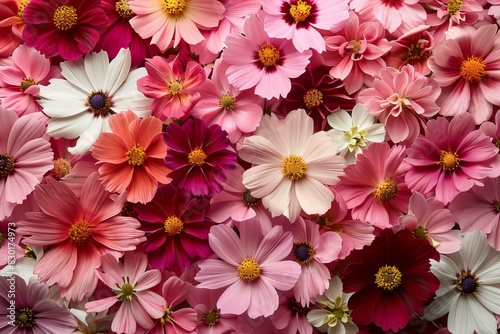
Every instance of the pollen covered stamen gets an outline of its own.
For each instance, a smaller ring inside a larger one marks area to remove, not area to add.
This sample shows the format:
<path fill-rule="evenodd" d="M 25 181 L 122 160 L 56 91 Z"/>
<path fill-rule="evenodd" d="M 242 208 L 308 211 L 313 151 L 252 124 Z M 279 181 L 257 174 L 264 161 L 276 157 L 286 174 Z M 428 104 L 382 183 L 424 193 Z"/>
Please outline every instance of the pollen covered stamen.
<path fill-rule="evenodd" d="M 258 52 L 258 57 L 263 66 L 267 67 L 271 67 L 276 66 L 280 58 L 280 51 L 274 46 L 270 44 L 265 44 L 260 47 L 260 48 Z"/>
<path fill-rule="evenodd" d="M 182 13 L 186 5 L 186 1 L 184 0 L 164 0 L 165 6 L 165 8 L 168 14 L 173 15 L 178 15 Z"/>
<path fill-rule="evenodd" d="M 188 155 L 188 160 L 189 164 L 198 166 L 202 166 L 204 164 L 207 157 L 203 150 L 200 148 L 195 148 L 195 149 L 191 151 Z"/>
<path fill-rule="evenodd" d="M 448 151 L 441 150 L 440 159 L 437 163 L 437 164 L 441 166 L 442 170 L 447 171 L 454 171 L 458 169 L 459 167 L 460 160 L 457 153 L 456 152 Z"/>
<path fill-rule="evenodd" d="M 457 274 L 456 285 L 457 290 L 462 294 L 469 295 L 471 295 L 479 290 L 480 286 L 480 285 L 476 276 L 470 273 L 472 272 L 469 271 L 463 271 L 459 274 Z"/>
<path fill-rule="evenodd" d="M 113 112 L 111 109 L 112 103 L 111 99 L 108 94 L 102 91 L 97 91 L 90 94 L 87 99 L 87 104 L 89 108 L 89 111 L 93 113 L 95 117 L 103 116 L 101 117 L 107 116 Z"/>
<path fill-rule="evenodd" d="M 462 0 L 449 0 L 447 4 L 447 10 L 450 16 L 460 11 Z"/>
<path fill-rule="evenodd" d="M 71 29 L 77 25 L 77 18 L 78 20 L 77 12 L 75 7 L 63 5 L 56 8 L 53 18 L 53 21 L 56 28 L 63 31 L 66 31 Z"/>
<path fill-rule="evenodd" d="M 180 95 L 182 92 L 184 87 L 183 86 L 178 80 L 168 83 L 169 94 L 172 95 Z"/>
<path fill-rule="evenodd" d="M 307 169 L 307 165 L 302 157 L 296 155 L 290 154 L 283 159 L 281 164 L 282 168 L 282 174 L 287 178 L 291 180 L 297 180 L 301 178 L 306 174 Z"/>
<path fill-rule="evenodd" d="M 237 272 L 240 278 L 241 279 L 247 282 L 251 282 L 255 280 L 260 277 L 260 266 L 257 261 L 253 258 L 245 258 L 239 265 L 237 269 Z"/>
<path fill-rule="evenodd" d="M 422 57 L 423 53 L 423 49 L 420 48 L 419 45 L 415 44 L 412 44 L 408 47 L 407 52 L 403 60 L 412 59 L 419 59 Z"/>
<path fill-rule="evenodd" d="M 236 100 L 231 94 L 227 93 L 222 95 L 221 95 L 219 99 L 219 103 L 220 107 L 225 109 L 228 110 L 232 110 L 236 101 Z"/>
<path fill-rule="evenodd" d="M 379 268 L 378 272 L 375 275 L 375 284 L 379 287 L 385 290 L 391 291 L 396 288 L 401 284 L 402 274 L 397 267 L 385 265 L 385 266 Z"/>
<path fill-rule="evenodd" d="M 24 10 L 26 6 L 31 0 L 24 0 L 26 1 L 21 1 L 18 6 L 17 14 L 22 20 L 22 17 Z"/>
<path fill-rule="evenodd" d="M 218 309 L 213 309 L 204 314 L 203 318 L 202 319 L 205 323 L 206 325 L 210 326 L 214 326 L 220 317 L 220 310 Z"/>
<path fill-rule="evenodd" d="M 22 308 L 17 315 L 14 323 L 16 327 L 21 328 L 31 329 L 33 327 L 34 323 L 34 319 L 33 318 L 34 314 L 31 308 Z"/>
<path fill-rule="evenodd" d="M 14 167 L 15 165 L 13 157 L 6 153 L 0 153 L 0 177 L 5 177 L 12 173 L 14 171 Z"/>
<path fill-rule="evenodd" d="M 70 164 L 67 159 L 61 158 L 59 158 L 53 161 L 54 166 L 53 170 L 54 176 L 57 180 L 63 179 L 62 178 L 69 174 L 72 168 Z"/>
<path fill-rule="evenodd" d="M 128 0 L 118 0 L 115 5 L 115 9 L 118 15 L 120 16 L 123 21 L 127 21 L 131 19 L 131 18 L 135 16 L 135 14 L 131 9 L 128 3 L 130 1 Z"/>
<path fill-rule="evenodd" d="M 389 178 L 389 179 L 380 183 L 373 193 L 374 196 L 379 203 L 385 203 L 395 198 L 396 197 L 399 190 L 399 188 L 395 180 Z"/>
<path fill-rule="evenodd" d="M 78 221 L 71 226 L 68 232 L 69 236 L 70 239 L 78 245 L 80 245 L 84 243 L 91 237 L 92 231 L 91 227 L 89 225 L 86 221 Z"/>
<path fill-rule="evenodd" d="M 182 220 L 178 217 L 174 215 L 167 218 L 164 223 L 164 228 L 166 233 L 170 236 L 172 236 L 177 235 L 181 233 L 183 229 L 183 224 Z"/>
<path fill-rule="evenodd" d="M 479 81 L 486 73 L 485 68 L 486 64 L 481 57 L 470 56 L 465 60 L 463 60 L 460 66 L 460 76 L 469 81 Z"/>
<path fill-rule="evenodd" d="M 131 149 L 126 152 L 126 158 L 129 165 L 135 166 L 139 166 L 143 165 L 146 159 L 146 153 L 144 149 L 138 144 L 135 144 Z"/>
<path fill-rule="evenodd" d="M 355 40 L 352 40 L 348 42 L 348 44 L 350 47 L 352 51 L 350 52 L 355 53 L 356 53 L 360 52 L 361 48 L 361 43 L 359 41 Z"/>
<path fill-rule="evenodd" d="M 306 93 L 303 98 L 305 104 L 308 109 L 315 108 L 319 107 L 323 102 L 323 95 L 320 90 L 313 88 L 315 89 L 309 89 Z"/>
<path fill-rule="evenodd" d="M 304 21 L 310 16 L 312 7 L 307 1 L 302 0 L 298 0 L 296 4 L 291 6 L 289 12 L 292 17 L 295 21 L 296 23 Z"/>
<path fill-rule="evenodd" d="M 24 92 L 27 89 L 31 86 L 36 85 L 36 84 L 35 80 L 30 77 L 26 77 L 28 78 L 23 78 L 20 84 L 20 91 Z"/>

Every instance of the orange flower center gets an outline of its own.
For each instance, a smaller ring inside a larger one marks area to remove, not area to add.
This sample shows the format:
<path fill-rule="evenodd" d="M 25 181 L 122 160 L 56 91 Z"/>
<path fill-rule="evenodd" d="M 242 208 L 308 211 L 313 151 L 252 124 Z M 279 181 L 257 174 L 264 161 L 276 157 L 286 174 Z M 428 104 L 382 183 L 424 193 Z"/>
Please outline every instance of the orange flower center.
<path fill-rule="evenodd" d="M 289 12 L 292 17 L 295 21 L 296 23 L 304 21 L 310 16 L 310 14 L 312 7 L 307 1 L 302 0 L 298 0 L 296 5 L 292 5 L 290 8 Z"/>
<path fill-rule="evenodd" d="M 399 188 L 395 180 L 389 178 L 385 181 L 381 182 L 377 187 L 373 193 L 374 196 L 379 203 L 385 203 L 395 198 L 396 197 L 399 190 Z"/>
<path fill-rule="evenodd" d="M 306 93 L 303 98 L 305 104 L 308 109 L 315 108 L 319 107 L 323 102 L 323 95 L 320 90 L 313 88 L 315 89 L 309 89 Z"/>
<path fill-rule="evenodd" d="M 442 170 L 447 171 L 454 171 L 459 168 L 459 164 L 460 160 L 457 153 L 456 152 L 448 151 L 441 150 L 440 159 L 437 163 L 437 164 L 441 166 Z"/>
<path fill-rule="evenodd" d="M 115 5 L 115 9 L 117 13 L 122 19 L 123 21 L 127 21 L 133 17 L 135 16 L 135 14 L 131 9 L 128 3 L 130 1 L 128 0 L 118 0 Z"/>
<path fill-rule="evenodd" d="M 274 46 L 270 44 L 266 43 L 267 44 L 262 45 L 259 50 L 258 53 L 259 61 L 261 62 L 263 66 L 268 67 L 276 66 L 276 65 L 280 58 L 280 51 Z"/>
<path fill-rule="evenodd" d="M 126 152 L 126 157 L 129 165 L 135 166 L 139 166 L 143 165 L 146 159 L 146 153 L 144 149 L 138 144 L 135 144 L 131 149 Z"/>
<path fill-rule="evenodd" d="M 89 225 L 86 221 L 78 221 L 71 226 L 68 232 L 69 234 L 70 239 L 78 245 L 80 245 L 87 241 L 90 237 L 92 233 L 91 227 Z"/>
<path fill-rule="evenodd" d="M 469 81 L 479 81 L 486 73 L 485 68 L 486 64 L 481 57 L 469 56 L 466 60 L 462 61 L 460 68 L 460 76 Z"/>
<path fill-rule="evenodd" d="M 5 177 L 12 173 L 14 170 L 14 165 L 15 165 L 13 157 L 6 153 L 0 153 L 0 177 Z"/>
<path fill-rule="evenodd" d="M 174 215 L 167 218 L 164 223 L 165 232 L 170 236 L 177 235 L 181 233 L 183 229 L 183 223 L 181 219 Z"/>
<path fill-rule="evenodd" d="M 302 178 L 306 173 L 307 169 L 307 165 L 303 158 L 294 154 L 290 154 L 283 159 L 281 164 L 282 168 L 282 172 L 283 176 L 291 180 L 296 180 Z"/>
<path fill-rule="evenodd" d="M 165 6 L 165 8 L 168 14 L 173 15 L 178 15 L 182 13 L 186 5 L 186 0 L 164 0 Z"/>
<path fill-rule="evenodd" d="M 192 165 L 201 166 L 204 164 L 207 157 L 203 150 L 200 148 L 196 148 L 190 152 L 188 156 L 188 162 Z"/>
<path fill-rule="evenodd" d="M 23 92 L 31 86 L 36 84 L 35 80 L 30 77 L 26 77 L 28 78 L 23 78 L 20 84 L 20 90 Z"/>
<path fill-rule="evenodd" d="M 450 16 L 460 11 L 462 0 L 449 0 L 447 4 L 447 10 Z"/>
<path fill-rule="evenodd" d="M 375 275 L 375 284 L 382 289 L 391 291 L 397 287 L 401 284 L 402 274 L 397 267 L 385 265 L 385 266 L 379 268 L 378 272 Z"/>
<path fill-rule="evenodd" d="M 70 30 L 77 25 L 77 18 L 78 20 L 77 12 L 75 7 L 63 5 L 56 8 L 53 18 L 54 25 L 58 29 L 64 31 Z"/>
<path fill-rule="evenodd" d="M 240 278 L 241 279 L 247 282 L 251 282 L 255 280 L 260 277 L 260 271 L 261 271 L 259 263 L 253 258 L 245 258 L 239 265 L 237 269 L 237 272 Z"/>
<path fill-rule="evenodd" d="M 59 158 L 53 161 L 54 167 L 53 171 L 54 173 L 54 177 L 58 180 L 59 180 L 67 175 L 68 175 L 72 168 L 70 164 L 66 159 L 62 158 Z"/>

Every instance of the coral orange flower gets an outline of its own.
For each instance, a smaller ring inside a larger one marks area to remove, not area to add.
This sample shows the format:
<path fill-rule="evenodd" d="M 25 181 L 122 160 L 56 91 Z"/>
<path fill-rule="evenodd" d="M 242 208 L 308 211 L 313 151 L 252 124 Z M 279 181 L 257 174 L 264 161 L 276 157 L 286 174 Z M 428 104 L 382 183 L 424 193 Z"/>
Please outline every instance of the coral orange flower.
<path fill-rule="evenodd" d="M 151 201 L 155 194 L 159 183 L 168 184 L 171 180 L 167 175 L 171 170 L 164 165 L 163 161 L 168 148 L 162 140 L 162 122 L 158 119 L 151 116 L 140 120 L 133 112 L 129 110 L 112 116 L 109 121 L 112 133 L 102 133 L 93 146 L 92 155 L 98 160 L 100 179 L 107 191 L 121 193 L 127 191 L 127 201 L 135 203 L 139 202 L 144 203 Z"/>

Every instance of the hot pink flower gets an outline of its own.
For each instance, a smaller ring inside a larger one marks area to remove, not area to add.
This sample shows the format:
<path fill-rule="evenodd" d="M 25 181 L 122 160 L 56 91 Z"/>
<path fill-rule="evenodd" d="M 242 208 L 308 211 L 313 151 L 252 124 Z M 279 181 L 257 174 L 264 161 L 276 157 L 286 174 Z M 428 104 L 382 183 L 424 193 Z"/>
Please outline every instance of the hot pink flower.
<path fill-rule="evenodd" d="M 53 57 L 59 55 L 66 60 L 73 60 L 81 57 L 92 50 L 95 46 L 101 33 L 108 27 L 108 20 L 104 12 L 100 7 L 100 0 L 88 0 L 84 1 L 76 0 L 31 0 L 24 9 L 22 18 L 26 23 L 23 33 L 23 39 L 26 44 L 34 47 L 48 57 Z"/>
<path fill-rule="evenodd" d="M 92 270 L 101 266 L 101 254 L 110 253 L 116 256 L 122 252 L 135 249 L 144 233 L 138 229 L 140 225 L 135 218 L 119 216 L 126 199 L 126 193 L 122 194 L 114 202 L 110 197 L 110 193 L 104 190 L 99 181 L 97 173 L 93 173 L 87 179 L 78 198 L 64 182 L 56 181 L 52 178 L 47 178 L 47 184 L 38 186 L 34 194 L 36 200 L 42 212 L 27 212 L 23 221 L 19 221 L 17 231 L 25 236 L 24 241 L 28 245 L 47 247 L 47 251 L 36 263 L 34 273 L 42 280 L 51 285 L 58 283 L 61 288 L 61 295 L 69 300 L 81 300 L 85 296 L 91 296 L 97 285 L 97 278 Z"/>
<path fill-rule="evenodd" d="M 395 143 L 404 142 L 411 143 L 416 139 L 420 132 L 421 127 L 424 127 L 424 120 L 437 114 L 440 108 L 435 102 L 441 91 L 437 83 L 433 80 L 416 71 L 412 65 L 406 65 L 399 70 L 391 67 L 381 69 L 379 73 L 379 78 L 375 78 L 373 84 L 373 88 L 366 89 L 360 92 L 358 96 L 360 102 L 367 106 L 367 111 L 384 123 L 386 132 L 390 138 Z"/>
<path fill-rule="evenodd" d="M 100 269 L 95 270 L 95 275 L 116 294 L 113 296 L 88 302 L 85 305 L 87 312 L 99 312 L 108 309 L 119 301 L 120 306 L 113 319 L 111 330 L 118 333 L 135 334 L 138 325 L 146 329 L 151 328 L 154 324 L 152 318 L 157 319 L 163 316 L 164 306 L 166 302 L 164 298 L 156 293 L 149 290 L 161 282 L 161 274 L 159 270 L 146 270 L 147 266 L 147 261 L 146 256 L 142 253 L 126 252 L 123 258 L 123 263 L 119 262 L 113 255 L 109 254 L 102 256 L 102 263 Z"/>
<path fill-rule="evenodd" d="M 276 289 L 284 291 L 289 290 L 294 286 L 301 272 L 299 264 L 293 261 L 283 261 L 292 248 L 293 238 L 290 232 L 283 233 L 282 226 L 275 226 L 263 237 L 258 224 L 241 224 L 240 237 L 232 229 L 225 225 L 212 226 L 209 237 L 209 242 L 211 247 L 220 259 L 207 259 L 199 263 L 200 270 L 195 278 L 200 283 L 197 287 L 215 289 L 227 287 L 217 302 L 217 306 L 222 314 L 229 313 L 239 315 L 247 311 L 249 317 L 254 318 L 271 315 L 278 308 L 279 300 Z"/>
<path fill-rule="evenodd" d="M 399 225 L 395 227 L 395 231 L 403 229 L 407 229 L 413 232 L 415 238 L 427 239 L 437 249 L 440 254 L 450 254 L 460 250 L 460 242 L 455 231 L 452 230 L 455 225 L 455 218 L 448 209 L 444 208 L 443 203 L 432 197 L 426 199 L 421 193 L 414 192 L 410 200 L 410 213 L 399 218 Z"/>
<path fill-rule="evenodd" d="M 387 228 L 397 224 L 400 215 L 407 212 L 409 199 L 411 194 L 404 181 L 404 177 L 409 166 L 403 162 L 406 154 L 404 146 L 395 146 L 391 147 L 386 142 L 382 143 L 373 143 L 359 155 L 356 164 L 348 165 L 344 170 L 346 176 L 340 176 L 340 181 L 336 187 L 337 192 L 345 199 L 348 208 L 352 209 L 352 217 L 381 228 Z"/>
<path fill-rule="evenodd" d="M 500 105 L 500 95 L 496 93 L 500 90 L 500 77 L 497 73 L 500 69 L 500 44 L 496 25 L 487 25 L 475 29 L 469 26 L 461 28 L 455 27 L 451 29 L 451 39 L 446 40 L 438 46 L 433 54 L 429 59 L 428 64 L 433 73 L 433 77 L 442 88 L 442 92 L 437 102 L 441 107 L 440 114 L 444 116 L 455 116 L 467 112 L 473 115 L 475 123 L 479 124 L 489 119 L 492 114 L 493 105 Z"/>
<path fill-rule="evenodd" d="M 311 48 L 320 53 L 325 51 L 325 43 L 320 31 L 335 31 L 339 30 L 344 22 L 349 16 L 348 12 L 349 8 L 347 0 L 335 0 L 331 1 L 317 0 L 271 0 L 262 2 L 264 11 L 267 13 L 264 20 L 264 28 L 269 37 L 276 38 L 284 38 L 292 40 L 293 44 L 298 51 L 302 52 Z"/>
<path fill-rule="evenodd" d="M 223 18 L 224 7 L 218 0 L 177 0 L 173 1 L 155 0 L 131 0 L 128 5 L 136 15 L 130 20 L 130 24 L 139 35 L 143 38 L 147 38 L 152 37 L 151 43 L 156 44 L 161 51 L 165 51 L 169 46 L 173 39 L 173 47 L 175 47 L 180 43 L 181 39 L 192 45 L 201 42 L 204 38 L 199 29 L 209 29 L 218 25 L 219 21 Z"/>
<path fill-rule="evenodd" d="M 53 168 L 53 152 L 47 139 L 45 122 L 40 114 L 24 115 L 20 119 L 14 111 L 7 110 L 0 106 L 0 219 L 2 220 L 10 215 L 17 204 L 21 204 L 34 189 L 37 184 L 41 182 L 44 174 Z"/>
<path fill-rule="evenodd" d="M 412 191 L 417 191 L 425 195 L 435 190 L 435 197 L 445 204 L 449 203 L 458 193 L 469 190 L 474 184 L 482 185 L 482 180 L 491 173 L 493 165 L 499 150 L 481 130 L 475 130 L 474 120 L 470 114 L 466 113 L 455 117 L 450 122 L 443 117 L 428 121 L 424 136 L 417 138 L 408 150 L 408 156 L 406 160 L 411 166 L 405 177 L 406 182 Z"/>
<path fill-rule="evenodd" d="M 264 15 L 262 11 L 250 16 L 246 21 L 244 27 L 244 35 L 238 34 L 232 34 L 227 37 L 226 42 L 227 47 L 222 54 L 223 60 L 230 64 L 226 72 L 230 84 L 234 85 L 237 89 L 242 90 L 253 88 L 256 94 L 267 99 L 282 97 L 286 97 L 292 88 L 290 78 L 295 78 L 303 74 L 312 54 L 310 50 L 298 52 L 291 41 L 284 39 L 270 38 L 264 30 Z"/>

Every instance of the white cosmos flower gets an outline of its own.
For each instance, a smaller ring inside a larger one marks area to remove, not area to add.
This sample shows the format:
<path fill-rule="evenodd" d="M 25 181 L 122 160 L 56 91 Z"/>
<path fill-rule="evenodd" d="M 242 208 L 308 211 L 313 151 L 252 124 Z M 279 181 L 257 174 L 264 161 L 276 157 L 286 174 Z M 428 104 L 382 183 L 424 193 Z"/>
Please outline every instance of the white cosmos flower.
<path fill-rule="evenodd" d="M 137 81 L 148 73 L 145 68 L 130 70 L 131 62 L 131 57 L 129 49 L 121 49 L 115 58 L 110 63 L 107 52 L 101 51 L 97 53 L 93 52 L 86 55 L 84 59 L 62 62 L 61 66 L 63 79 L 51 79 L 49 85 L 40 87 L 40 103 L 43 107 L 43 111 L 49 118 L 47 132 L 51 137 L 72 139 L 80 137 L 75 146 L 67 150 L 75 155 L 84 153 L 90 149 L 100 133 L 110 131 L 108 120 L 111 115 L 122 111 L 131 110 L 140 117 L 150 116 L 152 100 L 144 96 L 137 88 Z"/>
<path fill-rule="evenodd" d="M 328 123 L 332 128 L 328 133 L 338 148 L 337 153 L 346 159 L 347 164 L 353 164 L 356 160 L 356 156 L 372 142 L 383 142 L 385 137 L 385 132 L 384 125 L 380 123 L 376 123 L 376 118 L 367 112 L 366 108 L 361 104 L 357 104 L 352 111 L 352 118 L 350 114 L 342 109 L 330 114 L 327 118 Z"/>
<path fill-rule="evenodd" d="M 500 253 L 491 247 L 487 242 L 485 234 L 480 229 L 465 234 L 461 244 L 461 248 L 458 252 L 448 255 L 442 255 L 439 262 L 431 259 L 431 271 L 439 279 L 441 283 L 433 302 L 425 308 L 424 317 L 427 321 L 437 319 L 448 313 L 448 321 L 447 326 L 449 331 L 454 334 L 473 334 L 474 332 L 484 334 L 497 334 L 497 327 L 496 314 L 500 314 L 500 263 Z"/>

